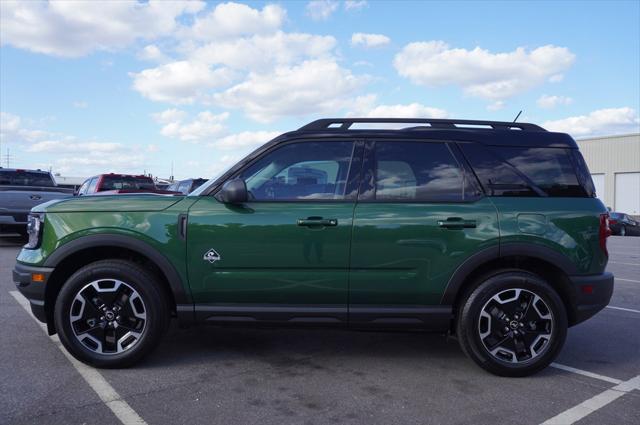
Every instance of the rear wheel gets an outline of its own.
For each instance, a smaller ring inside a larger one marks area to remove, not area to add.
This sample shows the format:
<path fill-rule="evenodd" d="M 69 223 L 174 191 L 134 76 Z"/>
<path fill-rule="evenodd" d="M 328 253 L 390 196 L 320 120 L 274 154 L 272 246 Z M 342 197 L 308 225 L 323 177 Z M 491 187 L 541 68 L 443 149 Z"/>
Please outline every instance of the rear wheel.
<path fill-rule="evenodd" d="M 567 318 L 564 305 L 554 289 L 540 277 L 528 272 L 518 271 L 503 271 L 484 279 L 470 294 L 460 308 L 457 323 L 457 333 L 461 347 L 465 354 L 486 370 L 499 376 L 525 376 L 535 373 L 549 365 L 558 354 L 564 343 L 567 331 Z"/>
<path fill-rule="evenodd" d="M 87 265 L 72 275 L 64 285 L 56 301 L 54 314 L 56 329 L 65 348 L 76 358 L 88 364 L 98 367 L 126 367 L 138 361 L 152 350 L 159 342 L 168 325 L 169 314 L 155 276 L 134 263 L 121 260 L 104 260 Z"/>

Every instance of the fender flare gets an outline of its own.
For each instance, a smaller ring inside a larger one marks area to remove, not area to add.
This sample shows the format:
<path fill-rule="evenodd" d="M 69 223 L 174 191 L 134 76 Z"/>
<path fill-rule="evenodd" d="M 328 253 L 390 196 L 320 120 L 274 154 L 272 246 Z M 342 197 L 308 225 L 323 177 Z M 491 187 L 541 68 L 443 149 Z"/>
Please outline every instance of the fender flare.
<path fill-rule="evenodd" d="M 507 243 L 486 248 L 476 253 L 469 257 L 461 264 L 458 267 L 452 275 L 447 284 L 441 300 L 441 305 L 453 305 L 458 294 L 469 275 L 476 269 L 489 261 L 505 257 L 518 256 L 533 258 L 547 262 L 558 268 L 568 275 L 577 274 L 577 269 L 574 263 L 566 256 L 557 251 L 545 246 L 539 245 L 520 243 Z"/>
<path fill-rule="evenodd" d="M 138 253 L 146 257 L 157 266 L 167 279 L 177 305 L 192 304 L 191 296 L 180 275 L 170 261 L 164 255 L 147 243 L 131 236 L 110 234 L 97 234 L 80 237 L 62 245 L 53 251 L 42 266 L 54 268 L 61 262 L 69 256 L 86 249 L 101 247 L 110 247 L 125 248 Z"/>

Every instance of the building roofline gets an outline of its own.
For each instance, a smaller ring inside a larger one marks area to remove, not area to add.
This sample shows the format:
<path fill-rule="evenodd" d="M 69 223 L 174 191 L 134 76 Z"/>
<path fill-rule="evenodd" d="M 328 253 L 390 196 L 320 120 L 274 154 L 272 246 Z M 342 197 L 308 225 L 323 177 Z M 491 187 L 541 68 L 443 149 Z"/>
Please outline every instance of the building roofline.
<path fill-rule="evenodd" d="M 625 137 L 636 136 L 640 137 L 640 132 L 635 132 L 637 133 L 629 133 L 613 135 L 599 136 L 590 137 L 575 139 L 577 142 L 594 140 L 605 139 L 618 138 Z"/>

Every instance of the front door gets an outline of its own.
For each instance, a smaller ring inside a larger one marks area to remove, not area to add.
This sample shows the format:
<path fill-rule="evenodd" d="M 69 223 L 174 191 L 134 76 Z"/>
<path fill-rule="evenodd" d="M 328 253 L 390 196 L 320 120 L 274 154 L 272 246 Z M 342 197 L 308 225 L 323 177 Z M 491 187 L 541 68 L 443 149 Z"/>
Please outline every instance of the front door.
<path fill-rule="evenodd" d="M 349 252 L 358 175 L 360 158 L 354 154 L 355 143 L 348 141 L 306 141 L 285 144 L 271 150 L 243 169 L 235 176 L 245 180 L 251 201 L 241 205 L 226 205 L 211 196 L 203 196 L 189 210 L 187 235 L 189 279 L 198 317 L 206 320 L 231 321 L 307 322 L 326 324 L 346 322 L 347 313 Z"/>
<path fill-rule="evenodd" d="M 455 153 L 455 147 L 443 142 L 423 141 L 379 141 L 367 144 L 363 185 L 355 212 L 352 245 L 350 286 L 350 323 L 359 326 L 371 325 L 432 327 L 438 329 L 446 328 L 450 319 L 451 307 L 440 305 L 449 279 L 459 265 L 473 253 L 492 246 L 498 246 L 499 234 L 496 209 L 488 198 L 481 197 L 460 158 Z"/>

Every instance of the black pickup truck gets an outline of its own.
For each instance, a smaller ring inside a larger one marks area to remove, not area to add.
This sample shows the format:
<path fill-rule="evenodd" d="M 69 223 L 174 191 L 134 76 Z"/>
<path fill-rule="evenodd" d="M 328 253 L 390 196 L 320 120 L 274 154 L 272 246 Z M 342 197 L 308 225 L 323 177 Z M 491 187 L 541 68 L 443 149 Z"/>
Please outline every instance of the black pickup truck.
<path fill-rule="evenodd" d="M 73 190 L 57 187 L 53 176 L 48 171 L 18 169 L 0 168 L 0 233 L 19 233 L 25 235 L 27 230 L 27 217 L 32 207 L 51 200 L 65 198 L 73 196 Z"/>

